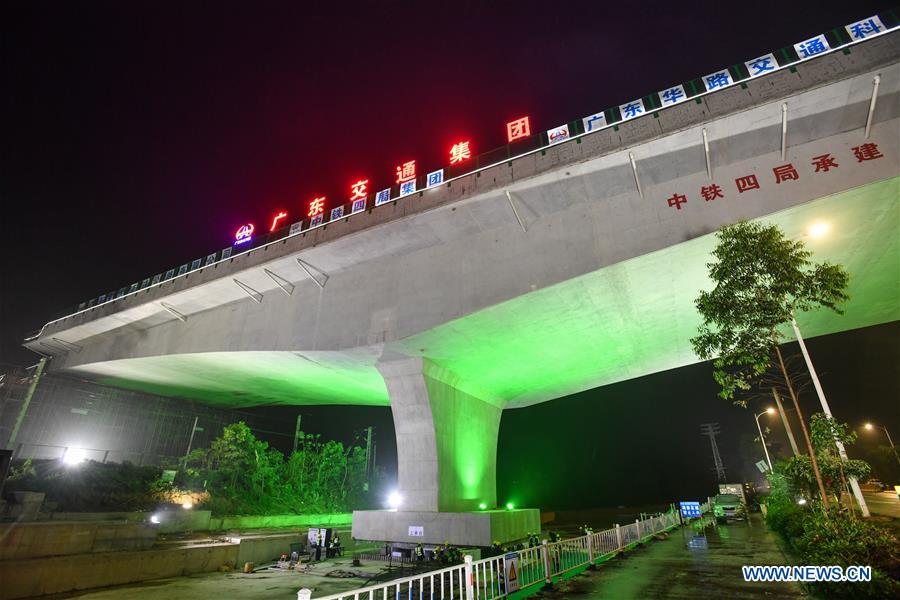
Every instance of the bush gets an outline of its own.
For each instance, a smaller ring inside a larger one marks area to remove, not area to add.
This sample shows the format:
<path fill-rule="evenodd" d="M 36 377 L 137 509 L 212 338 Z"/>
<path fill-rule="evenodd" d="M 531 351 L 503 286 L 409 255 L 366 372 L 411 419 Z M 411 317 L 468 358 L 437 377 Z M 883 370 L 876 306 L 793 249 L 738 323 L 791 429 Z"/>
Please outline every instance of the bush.
<path fill-rule="evenodd" d="M 160 482 L 161 468 L 151 466 L 137 466 L 130 463 L 101 463 L 87 460 L 75 467 L 65 467 L 57 460 L 27 462 L 16 471 L 16 477 L 5 485 L 5 491 L 28 491 L 44 493 L 47 505 L 63 512 L 89 512 L 151 510 L 165 499 L 170 487 Z"/>

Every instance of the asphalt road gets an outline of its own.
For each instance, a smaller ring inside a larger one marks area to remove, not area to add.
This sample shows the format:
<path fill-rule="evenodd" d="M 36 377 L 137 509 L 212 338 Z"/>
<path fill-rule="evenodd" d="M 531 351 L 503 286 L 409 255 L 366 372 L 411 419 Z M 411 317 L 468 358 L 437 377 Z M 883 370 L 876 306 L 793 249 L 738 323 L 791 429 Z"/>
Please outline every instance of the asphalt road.
<path fill-rule="evenodd" d="M 864 492 L 863 494 L 871 514 L 900 518 L 900 500 L 895 492 Z"/>
<path fill-rule="evenodd" d="M 621 558 L 611 560 L 601 565 L 597 569 L 560 584 L 556 592 L 541 592 L 544 598 L 567 598 L 577 596 L 593 600 L 613 598 L 618 600 L 639 599 L 687 599 L 723 598 L 733 600 L 765 598 L 771 600 L 808 597 L 797 584 L 789 583 L 744 583 L 741 571 L 741 565 L 767 565 L 788 564 L 788 560 L 776 542 L 775 534 L 767 530 L 759 514 L 754 514 L 749 522 L 735 522 L 717 526 L 708 518 L 705 527 L 685 527 L 671 532 L 668 540 L 651 542 Z"/>

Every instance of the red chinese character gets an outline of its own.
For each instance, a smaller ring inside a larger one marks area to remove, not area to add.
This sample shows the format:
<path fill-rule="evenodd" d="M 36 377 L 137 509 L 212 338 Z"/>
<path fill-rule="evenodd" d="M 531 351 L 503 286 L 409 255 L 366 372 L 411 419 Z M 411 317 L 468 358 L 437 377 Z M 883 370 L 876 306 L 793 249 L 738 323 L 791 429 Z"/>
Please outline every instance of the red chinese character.
<path fill-rule="evenodd" d="M 270 228 L 270 232 L 275 231 L 278 221 L 287 217 L 288 213 L 284 211 L 279 211 L 273 219 L 272 225 Z"/>
<path fill-rule="evenodd" d="M 668 205 L 670 207 L 675 206 L 677 210 L 682 210 L 680 205 L 687 202 L 686 196 L 675 193 L 672 197 L 667 199 Z"/>
<path fill-rule="evenodd" d="M 776 179 L 776 184 L 780 184 L 782 181 L 795 180 L 799 180 L 799 174 L 791 163 L 777 167 L 773 169 Z"/>
<path fill-rule="evenodd" d="M 352 201 L 360 199 L 365 199 L 367 196 L 367 188 L 368 180 L 360 180 L 355 183 L 351 185 L 351 195 L 350 200 Z"/>
<path fill-rule="evenodd" d="M 416 166 L 414 160 L 405 162 L 402 166 L 396 166 L 397 180 L 395 181 L 399 184 L 415 179 L 416 175 Z"/>
<path fill-rule="evenodd" d="M 755 174 L 750 175 L 738 178 L 735 181 L 739 193 L 753 189 L 759 189 L 760 187 L 757 178 Z"/>
<path fill-rule="evenodd" d="M 526 116 L 508 123 L 507 122 L 508 143 L 518 139 L 530 136 L 530 126 L 529 117 Z"/>
<path fill-rule="evenodd" d="M 464 141 L 453 145 L 450 151 L 450 164 L 455 164 L 471 158 L 471 151 L 469 145 L 469 141 Z"/>
<path fill-rule="evenodd" d="M 830 154 L 826 153 L 826 154 L 814 157 L 811 164 L 815 166 L 815 172 L 823 171 L 828 172 L 832 168 L 836 168 L 840 166 Z"/>
<path fill-rule="evenodd" d="M 881 158 L 884 156 L 879 150 L 877 144 L 873 143 L 865 143 L 860 146 L 852 148 L 853 153 L 859 162 Z"/>
<path fill-rule="evenodd" d="M 312 200 L 309 204 L 308 216 L 313 217 L 324 212 L 324 208 L 326 197 L 319 197 Z"/>
<path fill-rule="evenodd" d="M 701 186 L 701 195 L 707 202 L 715 199 L 724 197 L 721 187 L 716 184 L 712 184 L 709 186 Z"/>

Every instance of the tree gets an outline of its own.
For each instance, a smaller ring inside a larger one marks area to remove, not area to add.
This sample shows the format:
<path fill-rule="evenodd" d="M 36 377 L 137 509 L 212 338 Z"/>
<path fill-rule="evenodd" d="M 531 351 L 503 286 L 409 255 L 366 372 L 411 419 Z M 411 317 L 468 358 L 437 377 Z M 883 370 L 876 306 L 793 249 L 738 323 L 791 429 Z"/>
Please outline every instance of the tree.
<path fill-rule="evenodd" d="M 848 298 L 845 292 L 849 277 L 841 266 L 827 263 L 813 263 L 803 243 L 787 239 L 777 226 L 742 221 L 722 228 L 716 235 L 718 242 L 713 254 L 716 261 L 708 264 L 709 276 L 715 284 L 714 290 L 701 292 L 695 304 L 703 319 L 696 337 L 690 339 L 695 352 L 701 360 L 713 360 L 714 377 L 721 387 L 720 396 L 734 401 L 736 392 L 751 390 L 777 359 L 800 422 L 812 467 L 824 505 L 828 506 L 828 497 L 819 472 L 816 455 L 779 347 L 780 327 L 792 322 L 796 313 L 822 307 L 841 313 L 839 305 Z"/>
<path fill-rule="evenodd" d="M 190 487 L 201 487 L 210 493 L 209 507 L 218 513 L 241 514 L 258 514 L 284 512 L 317 513 L 340 511 L 361 507 L 366 499 L 364 488 L 366 477 L 365 449 L 358 445 L 345 446 L 337 441 L 322 442 L 319 436 L 297 432 L 302 444 L 286 460 L 282 454 L 255 437 L 247 425 L 241 422 L 225 427 L 222 436 L 213 441 L 209 449 L 197 449 L 184 459 L 180 482 Z"/>
<path fill-rule="evenodd" d="M 827 489 L 839 502 L 842 492 L 848 489 L 847 478 L 852 477 L 865 482 L 871 471 L 869 464 L 862 460 L 851 459 L 842 461 L 835 444 L 836 439 L 849 446 L 856 442 L 856 434 L 848 429 L 847 425 L 839 422 L 821 413 L 814 413 L 810 420 L 810 429 L 820 471 Z M 816 484 L 809 457 L 805 456 L 797 456 L 787 461 L 784 471 L 791 484 L 796 488 L 811 491 Z"/>

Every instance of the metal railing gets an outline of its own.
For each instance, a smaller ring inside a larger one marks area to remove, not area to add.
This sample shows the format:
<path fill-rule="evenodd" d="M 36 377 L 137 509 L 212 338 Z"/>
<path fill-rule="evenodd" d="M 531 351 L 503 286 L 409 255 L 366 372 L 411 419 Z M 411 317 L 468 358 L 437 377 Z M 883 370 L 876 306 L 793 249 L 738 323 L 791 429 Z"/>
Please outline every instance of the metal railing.
<path fill-rule="evenodd" d="M 681 522 L 673 506 L 668 512 L 638 520 L 625 526 L 617 525 L 613 528 L 551 543 L 545 539 L 541 545 L 475 561 L 467 554 L 464 563 L 375 585 L 319 597 L 314 600 L 491 600 L 504 597 L 514 591 L 521 591 L 532 586 L 551 584 L 553 580 L 575 570 L 592 564 L 604 557 L 623 551 L 628 547 L 672 528 Z M 507 560 L 514 560 L 516 568 L 516 584 L 514 590 L 507 580 Z M 298 592 L 298 600 L 310 600 L 311 590 L 303 589 Z M 709 512 L 709 503 L 701 505 L 703 512 Z"/>

